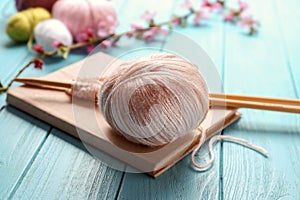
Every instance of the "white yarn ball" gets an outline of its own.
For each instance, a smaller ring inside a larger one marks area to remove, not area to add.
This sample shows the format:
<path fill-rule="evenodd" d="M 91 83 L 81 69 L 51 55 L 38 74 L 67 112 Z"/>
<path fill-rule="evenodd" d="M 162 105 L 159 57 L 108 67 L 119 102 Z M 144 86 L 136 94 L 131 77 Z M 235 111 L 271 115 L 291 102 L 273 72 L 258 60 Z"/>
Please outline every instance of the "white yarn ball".
<path fill-rule="evenodd" d="M 41 45 L 45 51 L 50 51 L 55 50 L 55 47 L 53 47 L 53 43 L 55 42 L 59 42 L 66 46 L 68 46 L 72 45 L 73 40 L 72 36 L 70 32 L 64 24 L 60 21 L 56 19 L 50 19 L 39 23 L 35 28 L 34 31 L 34 36 L 37 44 Z"/>
<path fill-rule="evenodd" d="M 181 58 L 171 54 L 165 53 L 157 53 L 146 57 L 129 61 L 123 64 L 120 70 L 111 76 L 107 77 L 101 88 L 99 96 L 99 101 L 102 113 L 108 123 L 113 128 L 130 141 L 150 146 L 158 146 L 166 144 L 180 137 L 197 128 L 203 120 L 209 108 L 208 88 L 204 80 L 200 74 L 197 66 Z"/>

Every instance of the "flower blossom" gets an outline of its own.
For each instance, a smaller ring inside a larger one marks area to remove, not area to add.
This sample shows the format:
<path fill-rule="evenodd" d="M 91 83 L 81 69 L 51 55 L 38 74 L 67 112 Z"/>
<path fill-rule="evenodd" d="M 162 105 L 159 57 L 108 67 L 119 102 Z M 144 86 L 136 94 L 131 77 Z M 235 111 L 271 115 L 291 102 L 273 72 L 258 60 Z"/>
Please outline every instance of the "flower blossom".
<path fill-rule="evenodd" d="M 193 6 L 190 0 L 186 0 L 179 6 L 183 9 L 191 10 L 193 7 Z"/>
<path fill-rule="evenodd" d="M 131 31 L 127 32 L 126 35 L 128 38 L 134 37 L 138 35 L 141 31 L 143 28 L 144 30 L 144 26 L 139 24 L 133 23 L 129 26 L 131 26 Z"/>
<path fill-rule="evenodd" d="M 36 59 L 33 61 L 34 67 L 34 68 L 38 69 L 42 69 L 44 63 L 43 62 L 41 59 Z"/>
<path fill-rule="evenodd" d="M 104 48 L 108 48 L 112 46 L 114 44 L 109 40 L 105 40 L 100 43 L 100 47 L 106 49 Z"/>
<path fill-rule="evenodd" d="M 146 10 L 142 16 L 141 15 L 141 19 L 148 21 L 148 22 L 153 21 L 156 14 L 156 12 L 152 12 L 152 13 L 147 10 Z"/>
<path fill-rule="evenodd" d="M 76 40 L 79 42 L 85 42 L 94 37 L 94 34 L 92 29 L 87 29 L 85 32 L 81 33 L 76 36 Z"/>
<path fill-rule="evenodd" d="M 60 42 L 56 41 L 54 41 L 52 45 L 53 48 L 58 48 L 64 45 Z"/>
<path fill-rule="evenodd" d="M 107 16 L 105 20 L 100 21 L 97 26 L 97 36 L 101 38 L 103 38 L 109 36 L 109 35 L 114 33 L 115 30 L 119 24 L 118 20 L 117 20 L 112 16 Z"/>
<path fill-rule="evenodd" d="M 241 0 L 238 0 L 238 3 L 241 11 L 244 11 L 248 9 L 249 7 L 249 5 L 245 2 Z"/>
<path fill-rule="evenodd" d="M 200 9 L 194 11 L 194 14 L 193 23 L 195 26 L 199 26 L 200 25 L 202 20 L 207 19 L 206 13 L 204 9 L 200 8 Z"/>
<path fill-rule="evenodd" d="M 180 25 L 182 21 L 179 17 L 175 16 L 173 16 L 173 18 L 171 20 L 171 24 L 175 26 L 176 26 Z"/>
<path fill-rule="evenodd" d="M 94 45 L 89 45 L 87 47 L 86 45 L 86 50 L 89 54 L 90 53 L 94 50 Z"/>
<path fill-rule="evenodd" d="M 220 11 L 223 7 L 223 6 L 220 2 L 216 2 L 212 3 L 208 0 L 204 0 L 202 1 L 202 5 L 201 7 L 208 10 L 210 12 L 216 11 Z"/>
<path fill-rule="evenodd" d="M 248 29 L 255 28 L 259 25 L 257 24 L 259 24 L 257 20 L 253 19 L 253 16 L 249 14 L 244 14 L 246 15 L 241 15 L 241 16 L 238 22 L 237 23 L 238 26 Z"/>
<path fill-rule="evenodd" d="M 232 10 L 230 10 L 227 12 L 222 14 L 223 20 L 227 22 L 234 22 L 235 18 L 235 17 L 237 13 L 236 11 L 231 9 Z"/>
<path fill-rule="evenodd" d="M 32 48 L 35 52 L 39 53 L 43 53 L 44 51 L 43 47 L 41 45 L 37 44 L 32 47 Z"/>
<path fill-rule="evenodd" d="M 164 29 L 163 29 L 160 27 L 151 27 L 151 28 L 143 33 L 143 35 L 142 39 L 146 41 L 146 42 L 150 42 L 155 40 L 156 36 L 160 34 L 166 35 L 170 32 L 168 30 Z"/>

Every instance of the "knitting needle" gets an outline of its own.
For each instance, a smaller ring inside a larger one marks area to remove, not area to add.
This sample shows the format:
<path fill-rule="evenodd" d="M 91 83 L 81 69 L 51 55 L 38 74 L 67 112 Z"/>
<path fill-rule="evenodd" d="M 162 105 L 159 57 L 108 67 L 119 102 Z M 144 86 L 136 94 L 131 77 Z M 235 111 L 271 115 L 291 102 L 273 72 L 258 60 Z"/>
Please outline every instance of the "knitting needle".
<path fill-rule="evenodd" d="M 220 94 L 216 94 L 212 93 L 209 98 L 210 100 L 210 107 L 214 106 L 238 108 L 251 108 L 256 109 L 269 110 L 285 112 L 300 113 L 300 100 L 292 99 L 286 99 L 274 98 L 264 97 L 246 96 L 242 95 Z M 47 86 L 64 88 L 69 89 L 74 85 L 70 82 L 53 81 L 40 79 L 36 78 L 15 78 L 14 81 L 21 82 L 25 84 L 34 86 L 43 87 Z"/>
<path fill-rule="evenodd" d="M 72 88 L 73 84 L 71 81 L 69 82 L 56 81 L 50 80 L 45 80 L 37 78 L 15 78 L 14 81 L 16 82 L 20 82 L 25 84 L 28 85 L 40 87 L 50 86 L 53 87 L 58 87 L 68 89 Z"/>
<path fill-rule="evenodd" d="M 285 104 L 294 105 L 299 106 L 300 100 L 294 99 L 275 98 L 264 97 L 252 96 L 241 95 L 229 94 L 221 94 L 211 93 L 208 95 L 212 98 L 225 99 L 237 100 L 246 101 L 251 101 L 267 103 Z"/>
<path fill-rule="evenodd" d="M 259 101 L 254 100 L 245 98 L 244 100 L 239 100 L 227 98 L 214 98 L 210 97 L 210 105 L 211 107 L 216 106 L 224 107 L 224 106 L 228 107 L 237 108 L 248 108 L 266 110 L 279 111 L 283 112 L 300 113 L 300 102 L 299 100 L 297 105 L 294 100 L 289 101 L 289 99 L 285 99 L 284 102 L 286 103 L 276 103 L 277 100 L 281 101 L 281 99 L 273 98 L 268 98 L 268 100 L 271 100 L 275 102 L 269 102 L 267 101 L 265 102 L 261 100 Z M 239 96 L 242 97 L 244 96 Z"/>

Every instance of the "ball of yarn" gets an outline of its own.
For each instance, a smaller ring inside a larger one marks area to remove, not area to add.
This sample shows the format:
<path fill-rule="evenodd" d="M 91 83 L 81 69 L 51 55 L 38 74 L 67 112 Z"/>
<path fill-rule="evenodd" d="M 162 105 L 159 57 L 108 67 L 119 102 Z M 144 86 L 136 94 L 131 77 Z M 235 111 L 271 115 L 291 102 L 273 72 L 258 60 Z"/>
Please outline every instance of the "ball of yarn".
<path fill-rule="evenodd" d="M 165 53 L 157 53 L 149 56 L 127 62 L 122 65 L 120 70 L 107 78 L 100 89 L 99 98 L 100 107 L 104 117 L 111 127 L 130 141 L 150 146 L 158 146 L 166 144 L 180 137 L 197 128 L 203 120 L 209 108 L 208 89 L 204 80 L 198 70 L 197 66 L 181 58 L 171 54 Z"/>
<path fill-rule="evenodd" d="M 58 42 L 66 46 L 70 46 L 72 44 L 73 40 L 72 36 L 70 32 L 64 24 L 60 21 L 56 19 L 49 19 L 42 22 L 41 22 L 35 27 L 34 32 L 35 39 L 37 44 L 41 45 L 45 51 L 50 51 L 55 49 L 54 45 L 53 47 L 54 42 Z"/>
<path fill-rule="evenodd" d="M 51 11 L 53 4 L 58 0 L 16 0 L 16 7 L 18 11 L 24 10 L 30 8 L 37 7 L 41 7 L 47 9 L 49 11 Z"/>
<path fill-rule="evenodd" d="M 47 19 L 51 18 L 50 14 L 46 9 L 42 8 L 30 8 L 28 9 L 17 13 L 11 17 L 10 18 L 6 26 L 6 31 L 9 37 L 14 40 L 18 42 L 24 42 L 28 41 L 28 40 L 33 33 L 34 27 L 40 22 Z"/>
<path fill-rule="evenodd" d="M 54 5 L 52 10 L 53 18 L 59 19 L 61 21 L 66 25 L 71 32 L 74 38 L 77 39 L 79 35 L 84 33 L 88 30 L 92 30 L 95 36 L 104 37 L 108 35 L 113 33 L 118 24 L 116 12 L 111 2 L 103 0 L 58 0 Z"/>

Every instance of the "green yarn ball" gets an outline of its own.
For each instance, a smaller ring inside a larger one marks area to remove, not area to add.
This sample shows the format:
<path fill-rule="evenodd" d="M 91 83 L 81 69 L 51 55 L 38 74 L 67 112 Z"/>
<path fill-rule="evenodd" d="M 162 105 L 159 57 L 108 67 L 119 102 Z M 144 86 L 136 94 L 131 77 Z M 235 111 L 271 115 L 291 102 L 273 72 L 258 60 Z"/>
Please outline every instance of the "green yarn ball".
<path fill-rule="evenodd" d="M 8 22 L 6 27 L 6 31 L 9 37 L 13 40 L 19 42 L 27 42 L 32 34 L 33 34 L 34 27 L 40 22 L 51 18 L 51 15 L 46 9 L 42 8 L 30 8 L 21 12 L 17 13 L 11 17 L 10 18 Z"/>

